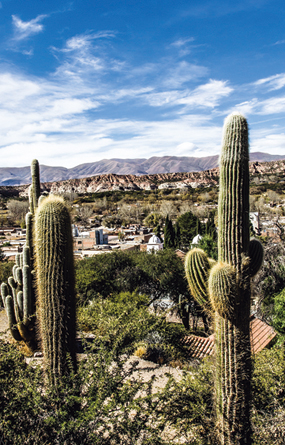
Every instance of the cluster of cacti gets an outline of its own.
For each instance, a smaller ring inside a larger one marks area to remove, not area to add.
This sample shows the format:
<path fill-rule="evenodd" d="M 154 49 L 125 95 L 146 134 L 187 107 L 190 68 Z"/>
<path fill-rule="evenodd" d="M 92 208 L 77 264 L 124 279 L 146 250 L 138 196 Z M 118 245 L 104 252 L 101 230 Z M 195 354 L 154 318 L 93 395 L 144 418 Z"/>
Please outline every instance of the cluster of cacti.
<path fill-rule="evenodd" d="M 260 241 L 249 239 L 249 177 L 248 126 L 245 118 L 239 114 L 232 114 L 225 120 L 222 151 L 220 161 L 220 184 L 218 214 L 218 262 L 208 259 L 203 251 L 195 248 L 187 254 L 185 263 L 186 273 L 192 294 L 201 305 L 212 312 L 214 321 L 216 353 L 215 399 L 218 443 L 232 445 L 251 444 L 250 408 L 251 404 L 251 372 L 250 319 L 250 279 L 260 268 L 263 258 L 263 250 Z"/>
<path fill-rule="evenodd" d="M 42 200 L 37 210 L 35 218 L 35 251 L 37 279 L 37 306 L 41 341 L 44 355 L 44 365 L 47 383 L 56 386 L 61 377 L 70 372 L 70 366 L 76 371 L 75 339 L 76 335 L 75 310 L 75 295 L 73 249 L 73 244 L 69 211 L 62 198 L 52 195 Z"/>
<path fill-rule="evenodd" d="M 8 284 L 2 282 L 1 289 L 1 293 L 3 302 L 8 318 L 10 331 L 14 339 L 18 341 L 22 340 L 33 350 L 36 346 L 35 319 L 35 290 L 33 246 L 33 223 L 34 213 L 37 206 L 40 190 L 39 165 L 37 160 L 33 160 L 31 166 L 32 184 L 29 189 L 29 195 L 30 211 L 26 216 L 26 242 L 22 253 L 16 255 L 16 263 L 13 269 L 13 277 L 8 278 Z"/>

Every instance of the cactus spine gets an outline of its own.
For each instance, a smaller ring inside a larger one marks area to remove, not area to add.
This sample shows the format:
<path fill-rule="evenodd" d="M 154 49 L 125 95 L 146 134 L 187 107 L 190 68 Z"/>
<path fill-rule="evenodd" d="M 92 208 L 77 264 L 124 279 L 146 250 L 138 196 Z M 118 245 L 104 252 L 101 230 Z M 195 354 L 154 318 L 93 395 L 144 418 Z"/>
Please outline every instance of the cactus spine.
<path fill-rule="evenodd" d="M 70 214 L 62 198 L 51 195 L 42 201 L 36 213 L 35 224 L 35 254 L 36 260 L 37 282 L 38 311 L 40 332 L 44 356 L 44 364 L 46 380 L 49 385 L 57 386 L 62 377 L 70 371 L 69 362 L 76 371 L 75 338 L 76 334 L 75 319 L 75 297 L 73 251 L 73 247 Z"/>
<path fill-rule="evenodd" d="M 216 352 L 216 372 L 215 395 L 218 439 L 222 445 L 240 445 L 251 444 L 251 428 L 250 419 L 251 397 L 251 372 L 250 323 L 250 277 L 256 274 L 262 263 L 263 257 L 263 250 L 261 244 L 256 240 L 249 241 L 249 175 L 248 128 L 246 119 L 241 114 L 232 114 L 225 120 L 222 150 L 220 161 L 220 186 L 218 210 L 218 263 L 210 270 L 207 283 L 205 269 L 201 269 L 192 261 L 192 265 L 186 264 L 186 275 L 190 276 L 189 287 L 196 280 L 195 289 L 200 289 L 200 302 L 205 305 L 201 299 L 204 295 L 203 287 L 199 284 L 203 277 L 204 284 L 208 289 L 208 294 L 214 317 Z"/>
<path fill-rule="evenodd" d="M 16 255 L 16 263 L 13 269 L 13 277 L 8 278 L 8 286 L 2 282 L 1 289 L 2 299 L 8 318 L 10 330 L 12 335 L 15 340 L 19 341 L 23 340 L 28 346 L 32 350 L 37 348 L 35 329 L 35 295 L 34 272 L 33 247 L 33 223 L 34 209 L 36 209 L 38 200 L 40 193 L 40 188 L 39 165 L 37 160 L 33 160 L 31 166 L 32 184 L 29 190 L 30 211 L 26 216 L 26 242 L 22 253 Z"/>

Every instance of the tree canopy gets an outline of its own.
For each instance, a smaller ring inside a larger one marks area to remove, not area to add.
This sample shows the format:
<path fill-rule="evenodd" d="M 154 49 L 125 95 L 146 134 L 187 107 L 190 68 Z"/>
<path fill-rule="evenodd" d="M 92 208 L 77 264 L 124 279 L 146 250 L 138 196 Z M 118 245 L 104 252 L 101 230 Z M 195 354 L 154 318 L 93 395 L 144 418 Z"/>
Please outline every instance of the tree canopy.
<path fill-rule="evenodd" d="M 190 302 L 191 298 L 184 274 L 184 268 L 183 264 L 173 250 L 163 250 L 156 253 L 138 252 L 128 252 L 118 251 L 107 254 L 102 254 L 76 262 L 76 276 L 77 290 L 79 301 L 83 302 L 95 298 L 99 295 L 104 298 L 116 293 L 125 292 L 132 292 L 136 290 L 149 296 L 150 302 L 167 296 L 177 303 L 180 295 L 184 295 Z"/>

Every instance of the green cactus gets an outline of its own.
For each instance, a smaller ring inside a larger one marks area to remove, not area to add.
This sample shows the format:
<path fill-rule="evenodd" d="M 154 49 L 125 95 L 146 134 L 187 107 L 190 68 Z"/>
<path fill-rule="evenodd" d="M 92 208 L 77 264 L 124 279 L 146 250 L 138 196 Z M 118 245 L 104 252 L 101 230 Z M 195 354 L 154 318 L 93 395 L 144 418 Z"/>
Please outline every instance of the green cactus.
<path fill-rule="evenodd" d="M 35 251 L 37 278 L 37 288 L 39 323 L 40 332 L 44 356 L 44 366 L 47 383 L 56 387 L 64 374 L 69 372 L 70 368 L 67 363 L 71 363 L 75 371 L 76 369 L 75 338 L 76 334 L 75 313 L 75 296 L 73 250 L 71 223 L 69 212 L 62 198 L 51 195 L 42 201 L 36 213 L 35 222 Z"/>
<path fill-rule="evenodd" d="M 31 195 L 32 205 L 33 211 L 31 210 L 33 214 L 34 212 L 38 206 L 38 202 L 40 195 L 40 179 L 39 164 L 38 162 L 35 158 L 32 162 L 31 167 L 32 184 L 31 187 Z"/>
<path fill-rule="evenodd" d="M 186 275 L 191 293 L 195 299 L 202 307 L 206 308 L 208 304 L 209 298 L 207 284 L 208 279 L 209 275 L 213 262 L 210 262 L 207 256 L 203 250 L 198 248 L 194 248 L 188 252 L 185 258 L 185 269 Z"/>
<path fill-rule="evenodd" d="M 32 184 L 29 190 L 30 210 L 26 216 L 26 243 L 22 253 L 16 255 L 15 265 L 13 268 L 13 277 L 8 278 L 8 286 L 3 282 L 1 286 L 1 293 L 4 306 L 8 317 L 9 325 L 13 338 L 18 341 L 23 340 L 31 350 L 37 349 L 37 344 L 35 328 L 35 294 L 34 271 L 33 248 L 33 213 L 37 206 L 40 190 L 39 166 L 37 160 L 33 160 L 31 166 Z"/>
<path fill-rule="evenodd" d="M 208 294 L 213 314 L 215 333 L 216 355 L 215 401 L 216 407 L 217 434 L 219 443 L 230 445 L 251 444 L 251 426 L 250 419 L 251 397 L 251 378 L 250 315 L 250 278 L 258 272 L 263 260 L 263 252 L 262 245 L 256 240 L 249 241 L 249 177 L 248 128 L 246 119 L 241 114 L 231 114 L 225 121 L 222 151 L 220 161 L 220 186 L 218 210 L 218 263 L 209 270 L 204 257 L 202 262 L 194 261 L 186 263 L 186 273 L 194 298 L 205 307 Z"/>

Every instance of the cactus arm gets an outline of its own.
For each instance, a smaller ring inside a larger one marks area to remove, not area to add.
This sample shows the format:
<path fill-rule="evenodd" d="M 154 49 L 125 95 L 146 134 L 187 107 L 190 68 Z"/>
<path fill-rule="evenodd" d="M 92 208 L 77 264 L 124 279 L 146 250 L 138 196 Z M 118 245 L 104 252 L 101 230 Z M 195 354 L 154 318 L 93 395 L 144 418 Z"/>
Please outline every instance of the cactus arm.
<path fill-rule="evenodd" d="M 23 292 L 21 291 L 20 290 L 17 294 L 17 302 L 19 313 L 20 320 L 22 320 L 23 316 Z"/>
<path fill-rule="evenodd" d="M 9 328 L 13 337 L 16 341 L 18 341 L 22 340 L 22 338 L 18 329 L 14 311 L 14 306 L 13 299 L 11 295 L 7 295 L 5 303 L 7 316 L 8 318 Z"/>
<path fill-rule="evenodd" d="M 8 295 L 8 287 L 6 283 L 2 283 L 1 286 L 1 293 L 3 305 L 6 310 L 6 298 Z"/>
<path fill-rule="evenodd" d="M 18 252 L 15 257 L 15 265 L 18 267 L 20 267 L 20 255 Z"/>
<path fill-rule="evenodd" d="M 38 200 L 40 196 L 40 179 L 39 164 L 38 162 L 35 158 L 32 162 L 31 166 L 32 186 L 32 200 L 33 206 L 34 212 L 38 206 Z"/>
<path fill-rule="evenodd" d="M 23 322 L 26 327 L 29 323 L 29 319 L 33 313 L 32 301 L 31 292 L 31 276 L 30 267 L 26 264 L 23 268 Z"/>
<path fill-rule="evenodd" d="M 185 271 L 187 279 L 191 293 L 196 301 L 206 310 L 208 303 L 209 299 L 208 292 L 207 283 L 211 266 L 206 254 L 202 249 L 194 248 L 188 252 L 185 258 Z"/>
<path fill-rule="evenodd" d="M 235 310 L 236 304 L 237 287 L 236 278 L 236 273 L 235 269 L 231 266 L 225 263 L 217 263 L 213 268 L 210 275 L 209 280 L 209 290 L 210 300 L 213 308 L 221 317 L 225 317 L 229 319 L 232 319 Z"/>
<path fill-rule="evenodd" d="M 249 253 L 248 251 L 249 259 L 249 271 L 250 277 L 251 277 L 255 276 L 261 267 L 263 263 L 263 256 L 264 258 L 263 248 L 262 244 L 256 239 L 251 239 L 249 245 Z"/>
<path fill-rule="evenodd" d="M 30 251 L 29 247 L 24 246 L 26 247 L 23 248 L 23 267 L 26 266 L 30 266 Z"/>
<path fill-rule="evenodd" d="M 19 266 L 16 270 L 16 282 L 18 283 L 18 287 L 22 288 L 23 281 L 22 274 L 22 268 L 20 267 Z"/>

